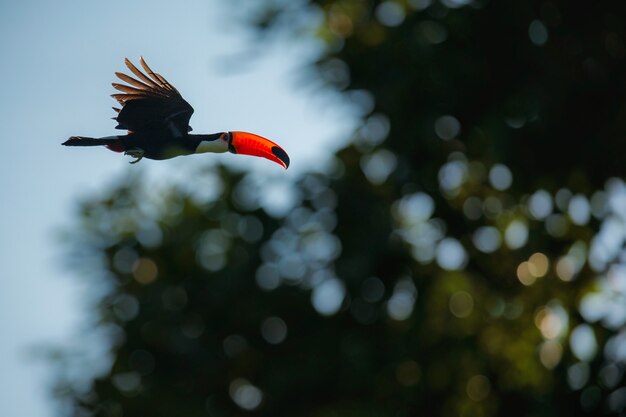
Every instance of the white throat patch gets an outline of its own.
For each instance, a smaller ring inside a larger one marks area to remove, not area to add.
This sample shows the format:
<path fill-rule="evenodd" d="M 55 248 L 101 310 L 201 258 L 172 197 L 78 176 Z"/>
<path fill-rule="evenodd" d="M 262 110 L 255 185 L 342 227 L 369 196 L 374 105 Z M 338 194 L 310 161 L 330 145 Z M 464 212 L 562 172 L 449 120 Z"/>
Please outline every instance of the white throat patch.
<path fill-rule="evenodd" d="M 197 147 L 195 153 L 223 153 L 228 151 L 228 147 L 227 143 L 219 139 L 211 141 L 201 141 Z"/>

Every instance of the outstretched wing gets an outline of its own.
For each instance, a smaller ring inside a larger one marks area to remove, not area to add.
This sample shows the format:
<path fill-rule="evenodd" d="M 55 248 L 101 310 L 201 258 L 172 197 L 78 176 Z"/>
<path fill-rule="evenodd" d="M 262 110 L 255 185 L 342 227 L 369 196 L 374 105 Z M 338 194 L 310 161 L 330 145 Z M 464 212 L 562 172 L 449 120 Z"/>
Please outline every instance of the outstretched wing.
<path fill-rule="evenodd" d="M 140 62 L 147 75 L 134 66 L 127 57 L 124 62 L 128 68 L 138 79 L 132 77 L 122 73 L 116 72 L 116 76 L 127 84 L 112 83 L 113 87 L 122 92 L 111 96 L 122 105 L 122 109 L 114 108 L 118 113 L 115 119 L 119 123 L 116 128 L 137 132 L 154 129 L 169 129 L 174 136 L 181 136 L 192 129 L 189 125 L 189 120 L 194 110 L 182 97 L 178 91 L 159 74 L 152 71 L 140 56 Z"/>

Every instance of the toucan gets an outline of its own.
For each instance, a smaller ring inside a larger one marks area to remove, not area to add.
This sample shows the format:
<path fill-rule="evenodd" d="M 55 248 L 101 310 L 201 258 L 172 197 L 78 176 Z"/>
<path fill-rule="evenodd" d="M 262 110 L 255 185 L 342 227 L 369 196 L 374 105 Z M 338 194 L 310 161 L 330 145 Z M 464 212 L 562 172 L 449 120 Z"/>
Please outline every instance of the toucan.
<path fill-rule="evenodd" d="M 192 129 L 189 125 L 189 121 L 194 111 L 192 107 L 170 83 L 161 75 L 152 71 L 141 56 L 140 62 L 146 74 L 141 71 L 126 57 L 125 63 L 128 68 L 137 78 L 118 72 L 114 74 L 126 84 L 112 83 L 113 87 L 122 93 L 112 94 L 122 108 L 112 107 L 118 114 L 113 119 L 117 121 L 116 129 L 128 130 L 127 134 L 97 138 L 73 136 L 61 144 L 67 146 L 104 146 L 113 151 L 120 152 L 135 158 L 131 163 L 135 164 L 143 158 L 162 160 L 184 155 L 209 152 L 216 153 L 227 152 L 262 157 L 279 164 L 287 170 L 290 162 L 289 156 L 280 146 L 270 140 L 255 134 L 238 131 L 232 131 L 209 134 L 191 134 Z"/>

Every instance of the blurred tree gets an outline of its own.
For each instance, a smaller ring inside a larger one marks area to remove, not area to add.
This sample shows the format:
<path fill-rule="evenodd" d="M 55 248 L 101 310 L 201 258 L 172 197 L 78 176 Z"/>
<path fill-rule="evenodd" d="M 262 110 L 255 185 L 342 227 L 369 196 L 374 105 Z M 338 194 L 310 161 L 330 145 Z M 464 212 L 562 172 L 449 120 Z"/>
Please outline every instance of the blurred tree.
<path fill-rule="evenodd" d="M 114 416 L 231 416 L 242 415 L 291 416 L 529 416 L 624 415 L 626 346 L 626 186 L 623 182 L 626 127 L 625 8 L 623 2 L 508 2 L 456 0 L 363 1 L 347 0 L 267 1 L 251 17 L 260 33 L 307 34 L 312 22 L 325 47 L 315 67 L 315 77 L 344 94 L 363 117 L 348 146 L 338 152 L 327 172 L 303 175 L 291 188 L 293 204 L 278 216 L 266 207 L 257 193 L 259 179 L 220 167 L 201 174 L 216 192 L 203 196 L 176 186 L 162 187 L 157 195 L 139 176 L 111 191 L 109 196 L 82 204 L 82 222 L 73 240 L 84 275 L 93 275 L 96 261 L 109 286 L 97 299 L 97 329 L 105 329 L 112 358 L 88 384 L 67 372 L 76 359 L 67 355 L 62 362 L 57 393 L 69 403 L 68 414 Z"/>

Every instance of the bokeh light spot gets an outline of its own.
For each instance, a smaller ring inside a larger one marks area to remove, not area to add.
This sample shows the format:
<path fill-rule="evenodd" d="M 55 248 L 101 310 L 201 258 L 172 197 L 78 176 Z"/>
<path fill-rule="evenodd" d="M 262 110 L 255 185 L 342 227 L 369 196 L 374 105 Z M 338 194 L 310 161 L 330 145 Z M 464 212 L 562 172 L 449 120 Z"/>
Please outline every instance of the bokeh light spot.
<path fill-rule="evenodd" d="M 216 271 L 222 269 L 226 263 L 226 253 L 231 247 L 232 241 L 230 233 L 225 230 L 217 229 L 205 231 L 198 240 L 197 244 L 196 259 L 199 264 L 209 271 Z M 233 227 L 238 227 L 238 218 L 231 217 Z"/>
<path fill-rule="evenodd" d="M 522 247 L 527 243 L 528 237 L 528 227 L 524 221 L 518 220 L 513 220 L 508 226 L 505 231 L 505 241 L 507 245 L 510 249 L 518 249 Z"/>
<path fill-rule="evenodd" d="M 458 192 L 459 187 L 465 182 L 468 173 L 466 162 L 456 160 L 455 161 L 451 161 L 443 165 L 440 169 L 438 175 L 440 186 L 442 190 L 446 195 L 451 197 L 455 196 Z"/>
<path fill-rule="evenodd" d="M 381 149 L 370 155 L 364 155 L 361 159 L 361 167 L 363 172 L 372 185 L 379 185 L 385 182 L 391 173 L 396 169 L 397 163 L 397 158 L 390 150 Z"/>
<path fill-rule="evenodd" d="M 411 294 L 404 292 L 396 293 L 389 299 L 387 305 L 387 311 L 390 317 L 398 321 L 406 320 L 411 314 L 413 310 L 414 300 L 413 296 Z"/>
<path fill-rule="evenodd" d="M 577 225 L 583 225 L 587 224 L 590 219 L 591 215 L 591 206 L 588 200 L 583 194 L 578 194 L 573 196 L 569 202 L 568 213 L 573 223 Z"/>
<path fill-rule="evenodd" d="M 140 387 L 141 383 L 141 378 L 139 374 L 135 372 L 128 372 L 124 373 L 119 373 L 112 376 L 111 379 L 112 384 L 120 391 L 126 393 L 130 393 L 138 391 Z"/>
<path fill-rule="evenodd" d="M 263 185 L 263 192 L 259 196 L 264 210 L 271 216 L 276 218 L 283 217 L 295 207 L 296 207 L 300 204 L 301 196 L 297 188 L 292 186 L 287 180 L 279 180 L 275 177 L 272 181 L 266 181 Z"/>
<path fill-rule="evenodd" d="M 441 241 L 437 247 L 436 256 L 437 264 L 443 269 L 452 271 L 453 270 L 459 270 L 463 268 L 467 262 L 467 254 L 462 244 L 457 240 L 453 238 L 446 238 Z"/>
<path fill-rule="evenodd" d="M 350 70 L 347 64 L 342 60 L 338 58 L 330 58 L 321 63 L 319 68 L 322 78 L 340 89 L 346 88 L 350 81 Z M 335 33 L 342 37 L 349 36 L 352 31 L 352 21 L 339 7 L 331 6 L 330 22 L 331 26 L 331 30 L 334 29 Z"/>
<path fill-rule="evenodd" d="M 350 106 L 354 108 L 357 113 L 364 116 L 372 112 L 375 106 L 375 100 L 371 92 L 363 89 L 355 89 L 353 90 L 349 90 L 344 92 L 346 98 Z M 385 138 L 383 137 L 380 141 L 381 141 Z"/>
<path fill-rule="evenodd" d="M 519 318 L 524 311 L 524 304 L 518 300 L 514 300 L 507 303 L 505 307 L 504 313 L 504 317 L 508 319 L 513 320 Z"/>
<path fill-rule="evenodd" d="M 405 196 L 395 205 L 397 216 L 400 220 L 407 224 L 414 224 L 428 220 L 434 214 L 435 207 L 433 198 L 427 194 L 422 192 L 418 192 L 413 194 Z"/>
<path fill-rule="evenodd" d="M 523 127 L 526 123 L 527 122 L 526 117 L 525 117 L 521 115 L 515 115 L 517 116 L 512 116 L 506 117 L 505 121 L 507 125 L 513 129 L 519 129 Z"/>
<path fill-rule="evenodd" d="M 545 25 L 539 20 L 533 20 L 530 24 L 528 30 L 529 37 L 532 43 L 538 46 L 543 46 L 547 42 L 548 38 L 548 31 Z"/>
<path fill-rule="evenodd" d="M 273 344 L 278 344 L 282 343 L 285 339 L 287 335 L 287 325 L 281 318 L 277 317 L 269 317 L 262 322 L 261 329 L 261 333 L 263 337 L 268 343 Z"/>
<path fill-rule="evenodd" d="M 491 253 L 497 250 L 501 246 L 502 240 L 501 235 L 497 228 L 490 226 L 482 226 L 475 231 L 472 237 L 472 241 L 477 249 L 485 253 Z"/>
<path fill-rule="evenodd" d="M 158 270 L 157 266 L 155 262 L 149 258 L 140 258 L 134 263 L 133 270 L 133 275 L 136 281 L 142 284 L 148 284 L 156 280 L 158 274 Z"/>
<path fill-rule="evenodd" d="M 341 306 L 345 296 L 345 287 L 342 281 L 335 278 L 329 278 L 315 286 L 311 295 L 311 301 L 316 311 L 322 315 L 329 316 L 338 312 Z"/>
<path fill-rule="evenodd" d="M 553 300 L 546 306 L 539 309 L 535 315 L 534 321 L 536 326 L 541 332 L 542 336 L 546 339 L 550 340 L 555 339 L 563 335 L 567 329 L 569 319 L 567 313 L 564 308 L 560 305 L 558 301 Z"/>
<path fill-rule="evenodd" d="M 597 321 L 601 319 L 606 313 L 607 307 L 608 306 L 604 298 L 601 294 L 595 293 L 589 293 L 584 295 L 579 306 L 579 310 L 585 321 L 592 323 Z"/>
<path fill-rule="evenodd" d="M 540 325 L 540 329 L 543 336 L 548 339 L 552 339 L 558 336 L 562 328 L 562 324 L 558 316 L 554 314 L 548 313 L 542 318 Z"/>
<path fill-rule="evenodd" d="M 455 317 L 461 318 L 465 318 L 469 316 L 472 312 L 474 307 L 474 301 L 472 296 L 468 292 L 464 291 L 457 291 L 450 297 L 449 306 L 450 310 Z"/>
<path fill-rule="evenodd" d="M 146 222 L 141 225 L 140 229 L 136 233 L 136 237 L 139 242 L 145 247 L 151 248 L 155 248 L 159 246 L 163 239 L 163 234 L 159 226 L 154 223 L 150 222 Z"/>
<path fill-rule="evenodd" d="M 389 133 L 390 129 L 390 123 L 388 117 L 382 114 L 374 114 L 368 117 L 360 131 L 360 141 L 370 146 L 376 146 L 381 144 L 385 140 Z"/>
<path fill-rule="evenodd" d="M 461 129 L 461 125 L 459 121 L 454 116 L 450 115 L 444 115 L 435 120 L 435 132 L 441 139 L 445 140 L 449 140 L 454 138 L 460 133 Z"/>
<path fill-rule="evenodd" d="M 558 259 L 556 266 L 556 272 L 559 279 L 566 282 L 573 280 L 576 270 L 575 265 L 575 261 L 569 256 L 565 256 Z"/>
<path fill-rule="evenodd" d="M 593 216 L 597 218 L 597 219 L 601 219 L 605 217 L 608 211 L 608 200 L 607 193 L 601 190 L 595 192 L 592 196 L 590 203 Z"/>
<path fill-rule="evenodd" d="M 543 190 L 539 190 L 533 193 L 528 202 L 528 206 L 531 214 L 535 219 L 539 220 L 543 220 L 551 214 L 553 210 L 553 201 L 551 195 L 547 191 Z"/>
<path fill-rule="evenodd" d="M 492 186 L 496 189 L 502 191 L 507 189 L 511 186 L 513 179 L 512 173 L 508 167 L 502 164 L 496 164 L 490 169 L 489 174 L 489 180 Z"/>
<path fill-rule="evenodd" d="M 502 210 L 502 203 L 500 199 L 494 196 L 490 196 L 484 199 L 482 210 L 483 209 L 484 216 L 490 219 L 495 219 L 501 214 Z"/>
<path fill-rule="evenodd" d="M 617 364 L 612 363 L 605 366 L 599 371 L 599 379 L 602 385 L 608 389 L 612 389 L 616 387 L 620 382 L 624 374 L 624 370 Z"/>
<path fill-rule="evenodd" d="M 232 400 L 241 408 L 249 411 L 254 410 L 260 406 L 263 399 L 263 394 L 260 389 L 250 383 L 247 379 L 242 378 L 238 378 L 231 382 L 229 389 L 229 393 Z"/>
<path fill-rule="evenodd" d="M 238 231 L 243 240 L 249 243 L 253 243 L 258 241 L 261 239 L 263 232 L 263 226 L 260 220 L 253 216 L 245 216 L 239 220 L 238 225 Z"/>
<path fill-rule="evenodd" d="M 390 0 L 380 3 L 376 9 L 376 16 L 379 21 L 384 25 L 391 27 L 399 26 L 403 22 L 405 18 L 405 13 L 403 7 L 395 1 Z"/>
<path fill-rule="evenodd" d="M 127 294 L 121 294 L 117 297 L 116 297 L 112 305 L 113 312 L 120 320 L 125 321 L 129 321 L 134 319 L 138 315 L 140 306 L 138 300 L 134 296 Z"/>
<path fill-rule="evenodd" d="M 295 285 L 301 282 L 306 272 L 306 265 L 303 261 L 299 253 L 292 253 L 284 256 L 278 261 L 278 269 L 281 275 L 285 280 L 287 284 Z"/>
<path fill-rule="evenodd" d="M 564 237 L 568 230 L 568 224 L 567 220 L 564 215 L 558 214 L 553 214 L 548 217 L 545 224 L 547 232 L 553 237 Z"/>
<path fill-rule="evenodd" d="M 553 369 L 557 366 L 560 361 L 562 357 L 563 350 L 562 346 L 559 342 L 552 340 L 547 340 L 542 343 L 539 350 L 539 357 L 542 364 L 548 369 Z"/>
<path fill-rule="evenodd" d="M 598 347 L 593 329 L 587 324 L 580 324 L 572 332 L 570 336 L 570 346 L 574 355 L 579 359 L 583 361 L 590 361 L 595 355 Z"/>
<path fill-rule="evenodd" d="M 411 316 L 417 296 L 417 290 L 412 282 L 408 279 L 402 279 L 397 282 L 394 288 L 394 291 L 387 303 L 387 312 L 390 317 L 395 320 L 400 321 L 406 320 Z"/>
<path fill-rule="evenodd" d="M 466 387 L 466 391 L 469 398 L 473 401 L 477 402 L 485 400 L 488 396 L 491 389 L 491 385 L 489 380 L 486 376 L 482 375 L 473 375 L 468 381 Z"/>
<path fill-rule="evenodd" d="M 281 281 L 280 274 L 278 268 L 273 264 L 266 264 L 268 263 L 262 265 L 258 268 L 255 276 L 257 285 L 262 289 L 268 291 L 276 289 L 280 285 Z"/>
<path fill-rule="evenodd" d="M 314 232 L 303 236 L 300 243 L 303 255 L 310 261 L 324 263 L 330 262 L 338 257 L 341 252 L 341 242 L 335 235 L 324 231 L 320 232 Z"/>
<path fill-rule="evenodd" d="M 547 274 L 549 267 L 549 261 L 546 255 L 542 253 L 538 252 L 530 256 L 528 263 L 528 267 L 530 274 L 537 278 L 543 277 Z"/>
<path fill-rule="evenodd" d="M 561 188 L 556 192 L 555 199 L 556 205 L 562 212 L 567 212 L 570 200 L 572 197 L 572 192 L 567 188 Z"/>
<path fill-rule="evenodd" d="M 607 405 L 609 409 L 614 412 L 623 412 L 626 407 L 626 387 L 621 387 L 616 390 L 609 395 L 607 399 Z"/>
<path fill-rule="evenodd" d="M 479 198 L 474 196 L 469 196 L 465 201 L 463 205 L 463 212 L 466 217 L 470 220 L 479 220 L 483 213 L 483 203 Z"/>
<path fill-rule="evenodd" d="M 574 390 L 579 390 L 583 388 L 587 383 L 589 378 L 590 372 L 589 365 L 585 362 L 579 362 L 569 367 L 567 371 L 567 378 L 569 386 Z"/>
<path fill-rule="evenodd" d="M 225 338 L 222 345 L 224 352 L 229 358 L 234 358 L 238 356 L 246 350 L 248 344 L 246 339 L 242 336 L 237 334 L 233 334 Z"/>
<path fill-rule="evenodd" d="M 519 264 L 516 271 L 516 275 L 519 281 L 525 286 L 529 286 L 535 283 L 536 277 L 530 272 L 529 263 L 525 261 Z"/>
<path fill-rule="evenodd" d="M 601 399 L 602 394 L 600 388 L 596 386 L 590 386 L 585 388 L 580 396 L 580 403 L 582 407 L 585 411 L 589 412 L 595 409 L 598 405 Z"/>
<path fill-rule="evenodd" d="M 116 251 L 113 257 L 113 265 L 119 272 L 126 273 L 131 273 L 138 258 L 138 256 L 134 249 L 125 246 Z"/>
<path fill-rule="evenodd" d="M 238 182 L 232 193 L 232 200 L 235 206 L 240 209 L 246 211 L 251 211 L 257 209 L 259 206 L 259 199 L 258 194 L 260 188 L 257 183 L 257 179 L 252 175 L 248 175 Z"/>

